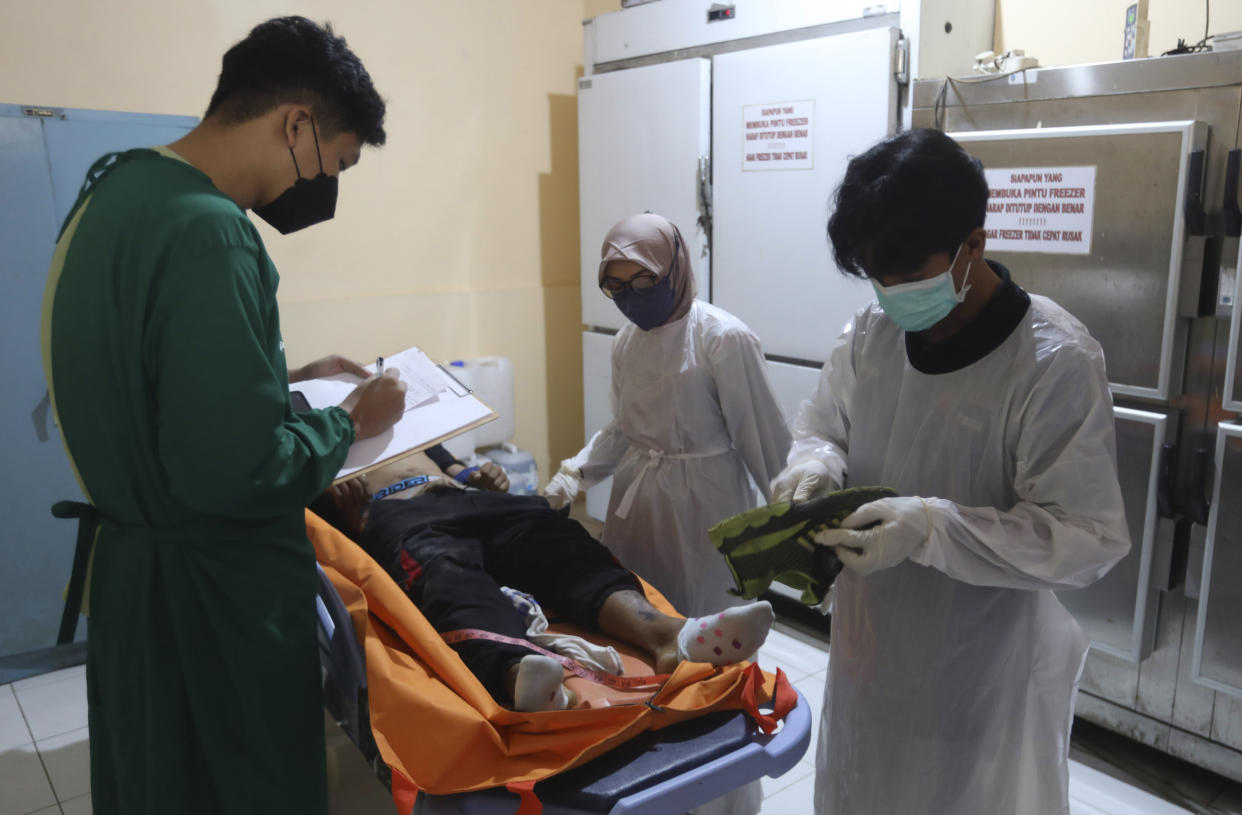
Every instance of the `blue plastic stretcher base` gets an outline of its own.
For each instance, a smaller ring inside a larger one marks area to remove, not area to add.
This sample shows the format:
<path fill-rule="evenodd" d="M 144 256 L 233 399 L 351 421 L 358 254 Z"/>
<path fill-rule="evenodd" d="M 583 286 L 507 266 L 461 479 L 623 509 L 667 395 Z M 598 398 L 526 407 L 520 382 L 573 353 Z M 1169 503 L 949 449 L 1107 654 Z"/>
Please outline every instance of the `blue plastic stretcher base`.
<path fill-rule="evenodd" d="M 797 702 L 776 733 L 764 735 L 746 714 L 736 711 L 711 713 L 658 731 L 648 731 L 584 765 L 538 783 L 535 788 L 546 815 L 620 815 L 631 813 L 679 815 L 765 776 L 777 778 L 792 768 L 809 748 L 812 715 L 806 699 L 797 691 Z M 390 783 L 388 768 L 380 761 L 370 728 L 364 659 L 346 610 L 328 577 L 319 569 L 320 585 L 317 603 L 320 620 L 320 651 L 324 674 L 325 703 L 330 713 L 373 765 L 382 782 Z M 422 815 L 497 815 L 517 812 L 519 797 L 500 788 L 470 793 L 438 796 L 419 794 L 414 811 Z"/>
<path fill-rule="evenodd" d="M 780 777 L 797 763 L 810 745 L 811 715 L 807 700 L 799 693 L 797 703 L 776 733 L 767 736 L 756 730 L 752 721 L 740 712 L 701 717 L 661 731 L 650 732 L 650 741 L 640 737 L 585 765 L 535 785 L 546 815 L 581 815 L 601 813 L 612 815 L 680 815 L 764 776 Z M 420 795 L 414 811 L 420 815 L 497 815 L 517 812 L 519 797 L 502 789 L 443 796 Z M 610 805 L 602 799 L 574 801 L 572 791 L 564 788 L 580 783 L 587 799 L 614 787 L 614 782 L 628 787 L 623 796 Z M 722 754 L 694 766 L 694 755 L 722 737 L 729 745 Z M 687 737 L 686 726 L 712 719 L 710 730 Z M 668 763 L 693 765 L 668 778 L 659 779 Z M 645 780 L 632 772 L 634 765 L 649 765 L 653 776 Z M 630 758 L 625 767 L 613 769 L 618 757 Z M 740 744 L 735 742 L 739 729 L 747 734 Z"/>

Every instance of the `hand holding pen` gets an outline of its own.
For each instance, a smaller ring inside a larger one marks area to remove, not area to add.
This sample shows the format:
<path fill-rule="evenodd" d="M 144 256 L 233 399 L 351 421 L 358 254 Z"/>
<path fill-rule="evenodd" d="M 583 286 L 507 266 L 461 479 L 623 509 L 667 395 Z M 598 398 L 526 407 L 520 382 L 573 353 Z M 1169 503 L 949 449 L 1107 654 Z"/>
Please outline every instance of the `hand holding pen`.
<path fill-rule="evenodd" d="M 406 384 L 400 380 L 399 369 L 393 368 L 383 373 L 383 358 L 379 357 L 376 364 L 376 373 L 365 380 L 339 405 L 349 412 L 355 424 L 355 439 L 362 439 L 378 435 L 392 427 L 404 415 Z"/>

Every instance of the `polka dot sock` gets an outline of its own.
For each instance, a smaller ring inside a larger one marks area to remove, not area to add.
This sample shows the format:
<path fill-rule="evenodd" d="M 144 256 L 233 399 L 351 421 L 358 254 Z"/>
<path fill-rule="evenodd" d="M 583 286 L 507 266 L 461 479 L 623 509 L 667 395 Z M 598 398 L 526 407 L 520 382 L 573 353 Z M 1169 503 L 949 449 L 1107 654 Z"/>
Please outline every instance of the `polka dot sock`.
<path fill-rule="evenodd" d="M 562 683 L 563 675 L 561 664 L 546 655 L 532 654 L 522 658 L 519 665 L 514 696 L 514 709 L 527 712 L 555 710 L 562 710 L 568 708 L 569 694 Z"/>
<path fill-rule="evenodd" d="M 687 620 L 678 636 L 678 656 L 685 660 L 712 664 L 718 666 L 739 662 L 751 658 L 763 643 L 774 621 L 774 614 L 768 601 L 760 601 L 741 606 L 733 607 L 719 613 Z"/>

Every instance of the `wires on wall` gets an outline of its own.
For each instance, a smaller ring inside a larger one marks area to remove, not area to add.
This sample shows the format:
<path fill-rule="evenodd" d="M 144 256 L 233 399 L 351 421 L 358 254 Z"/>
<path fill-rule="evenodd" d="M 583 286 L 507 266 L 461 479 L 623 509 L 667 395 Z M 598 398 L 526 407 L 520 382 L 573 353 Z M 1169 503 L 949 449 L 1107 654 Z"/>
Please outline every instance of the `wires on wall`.
<path fill-rule="evenodd" d="M 1205 0 L 1205 25 L 1203 39 L 1192 45 L 1188 45 L 1183 38 L 1178 38 L 1177 45 L 1174 49 L 1164 52 L 1162 56 L 1198 53 L 1212 50 L 1209 41 L 1214 37 L 1209 34 L 1210 28 L 1210 0 Z"/>

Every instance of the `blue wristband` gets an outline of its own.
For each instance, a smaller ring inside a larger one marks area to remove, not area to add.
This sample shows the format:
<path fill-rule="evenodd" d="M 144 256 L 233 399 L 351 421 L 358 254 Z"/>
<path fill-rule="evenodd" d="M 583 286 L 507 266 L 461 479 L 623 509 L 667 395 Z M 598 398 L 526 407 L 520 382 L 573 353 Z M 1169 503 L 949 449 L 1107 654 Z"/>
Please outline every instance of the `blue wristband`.
<path fill-rule="evenodd" d="M 469 477 L 480 470 L 480 466 L 471 466 L 461 471 L 454 476 L 454 479 L 461 484 L 467 484 Z"/>
<path fill-rule="evenodd" d="M 380 500 L 389 495 L 427 483 L 431 479 L 425 475 L 419 475 L 384 487 L 373 495 L 373 500 Z"/>

